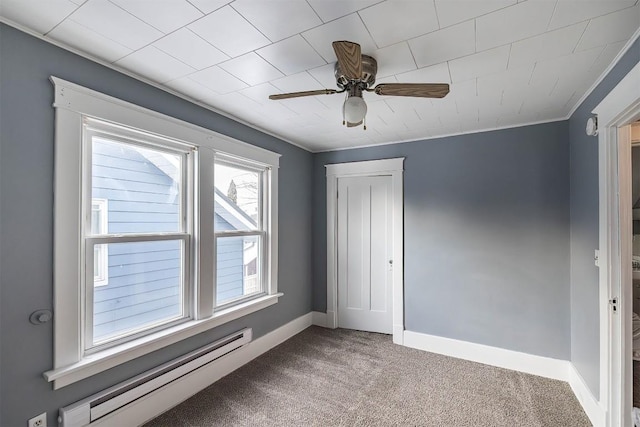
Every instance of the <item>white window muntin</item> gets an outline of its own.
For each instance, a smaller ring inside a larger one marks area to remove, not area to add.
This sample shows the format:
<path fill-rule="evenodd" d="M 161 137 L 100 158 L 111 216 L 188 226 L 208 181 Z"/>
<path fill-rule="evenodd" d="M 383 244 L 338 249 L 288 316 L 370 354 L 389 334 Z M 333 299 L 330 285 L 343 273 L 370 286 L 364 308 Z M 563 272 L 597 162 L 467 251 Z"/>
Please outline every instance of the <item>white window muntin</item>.
<path fill-rule="evenodd" d="M 192 239 L 191 240 L 193 214 L 189 208 L 190 194 L 193 190 L 192 165 L 194 148 L 182 143 L 132 129 L 85 117 L 83 121 L 83 169 L 82 193 L 84 197 L 83 208 L 84 224 L 82 238 L 84 249 L 81 263 L 85 269 L 81 286 L 81 295 L 84 302 L 82 306 L 82 317 L 83 321 L 81 325 L 84 353 L 89 354 L 123 343 L 188 320 L 192 317 L 190 276 L 193 268 L 191 263 Z M 99 138 L 131 146 L 144 148 L 179 156 L 180 160 L 179 217 L 179 232 L 147 232 L 92 235 L 92 156 L 93 138 Z M 95 247 L 99 245 L 106 250 L 108 243 L 126 243 L 156 241 L 161 240 L 181 240 L 181 271 L 180 286 L 182 290 L 180 316 L 162 320 L 157 323 L 134 329 L 115 337 L 94 343 L 93 329 L 94 312 L 93 287 L 98 286 L 92 281 L 95 275 L 93 270 Z"/>

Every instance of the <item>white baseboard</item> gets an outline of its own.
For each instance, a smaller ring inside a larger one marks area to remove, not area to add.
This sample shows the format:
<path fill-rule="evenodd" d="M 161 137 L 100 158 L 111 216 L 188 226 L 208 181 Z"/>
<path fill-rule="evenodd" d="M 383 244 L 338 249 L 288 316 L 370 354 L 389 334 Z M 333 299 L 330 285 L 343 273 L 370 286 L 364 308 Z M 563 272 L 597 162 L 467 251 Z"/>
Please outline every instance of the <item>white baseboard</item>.
<path fill-rule="evenodd" d="M 163 387 L 96 421 L 90 426 L 112 426 L 141 425 L 180 403 L 200 391 L 269 350 L 278 345 L 312 325 L 312 313 L 310 312 L 255 340 L 231 353 L 180 378 Z"/>
<path fill-rule="evenodd" d="M 563 381 L 567 381 L 569 377 L 569 361 L 550 358 L 479 344 L 409 331 L 404 331 L 404 345 L 409 347 L 458 358 L 508 369 Z"/>
<path fill-rule="evenodd" d="M 605 427 L 606 423 L 606 412 L 604 408 L 602 408 L 599 402 L 594 396 L 582 377 L 573 364 L 570 364 L 568 382 L 571 388 L 594 427 Z"/>
<path fill-rule="evenodd" d="M 311 311 L 312 317 L 312 324 L 318 326 L 327 328 L 327 315 L 326 313 L 313 311 L 312 313 Z"/>

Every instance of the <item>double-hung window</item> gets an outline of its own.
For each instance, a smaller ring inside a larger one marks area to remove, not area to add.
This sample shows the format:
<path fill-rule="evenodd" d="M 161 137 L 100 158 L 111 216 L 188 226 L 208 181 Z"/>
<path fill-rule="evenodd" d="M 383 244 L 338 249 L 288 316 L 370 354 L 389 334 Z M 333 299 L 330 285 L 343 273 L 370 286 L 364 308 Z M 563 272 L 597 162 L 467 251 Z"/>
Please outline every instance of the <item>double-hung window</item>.
<path fill-rule="evenodd" d="M 59 388 L 175 342 L 276 303 L 280 295 L 277 290 L 277 186 L 279 155 L 167 116 L 127 103 L 53 77 L 55 88 L 56 128 L 54 238 L 54 367 L 44 375 Z"/>

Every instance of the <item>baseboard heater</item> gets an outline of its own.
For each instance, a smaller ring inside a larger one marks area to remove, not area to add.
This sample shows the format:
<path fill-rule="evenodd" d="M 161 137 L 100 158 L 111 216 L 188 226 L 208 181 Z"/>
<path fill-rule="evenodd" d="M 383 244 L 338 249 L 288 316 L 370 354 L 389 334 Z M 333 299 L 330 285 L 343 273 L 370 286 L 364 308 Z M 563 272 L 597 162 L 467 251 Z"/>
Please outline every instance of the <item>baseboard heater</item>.
<path fill-rule="evenodd" d="M 94 422 L 107 415 L 126 406 L 135 401 L 208 364 L 213 363 L 221 357 L 234 351 L 250 342 L 252 338 L 252 328 L 246 328 L 224 338 L 157 367 L 112 387 L 59 410 L 59 422 L 62 427 L 80 427 L 89 426 Z"/>

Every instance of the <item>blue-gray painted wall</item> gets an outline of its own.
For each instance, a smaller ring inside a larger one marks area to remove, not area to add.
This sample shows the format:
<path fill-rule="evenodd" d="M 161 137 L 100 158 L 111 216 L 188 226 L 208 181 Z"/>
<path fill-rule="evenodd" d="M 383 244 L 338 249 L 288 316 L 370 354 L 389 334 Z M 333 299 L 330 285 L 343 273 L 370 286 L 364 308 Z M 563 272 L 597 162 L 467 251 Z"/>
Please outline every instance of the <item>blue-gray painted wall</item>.
<path fill-rule="evenodd" d="M 571 226 L 570 231 L 571 259 L 571 322 L 572 326 L 571 343 L 571 361 L 584 379 L 595 397 L 599 399 L 599 353 L 599 317 L 598 270 L 593 263 L 594 252 L 599 246 L 599 231 L 598 144 L 597 137 L 588 137 L 585 132 L 586 121 L 593 109 L 640 60 L 640 39 L 636 41 L 607 76 L 576 110 L 569 120 L 570 162 L 570 204 Z"/>
<path fill-rule="evenodd" d="M 48 425 L 55 426 L 58 409 L 242 328 L 251 327 L 256 338 L 311 311 L 311 217 L 312 157 L 310 153 L 107 68 L 4 25 L 0 24 L 0 349 L 0 425 L 4 427 L 25 426 L 28 419 L 44 411 L 48 411 Z M 43 379 L 42 373 L 53 367 L 53 323 L 37 326 L 28 323 L 29 314 L 37 309 L 52 308 L 53 294 L 53 205 L 54 127 L 53 88 L 48 78 L 52 75 L 104 93 L 282 154 L 279 172 L 279 202 L 287 208 L 279 210 L 279 265 L 278 288 L 285 294 L 275 305 L 56 391 Z"/>
<path fill-rule="evenodd" d="M 405 325 L 408 330 L 566 360 L 570 358 L 569 258 L 569 154 L 567 121 L 547 124 L 369 148 L 320 153 L 314 157 L 314 310 L 326 311 L 326 185 L 324 164 L 398 157 L 405 157 L 404 187 Z"/>

